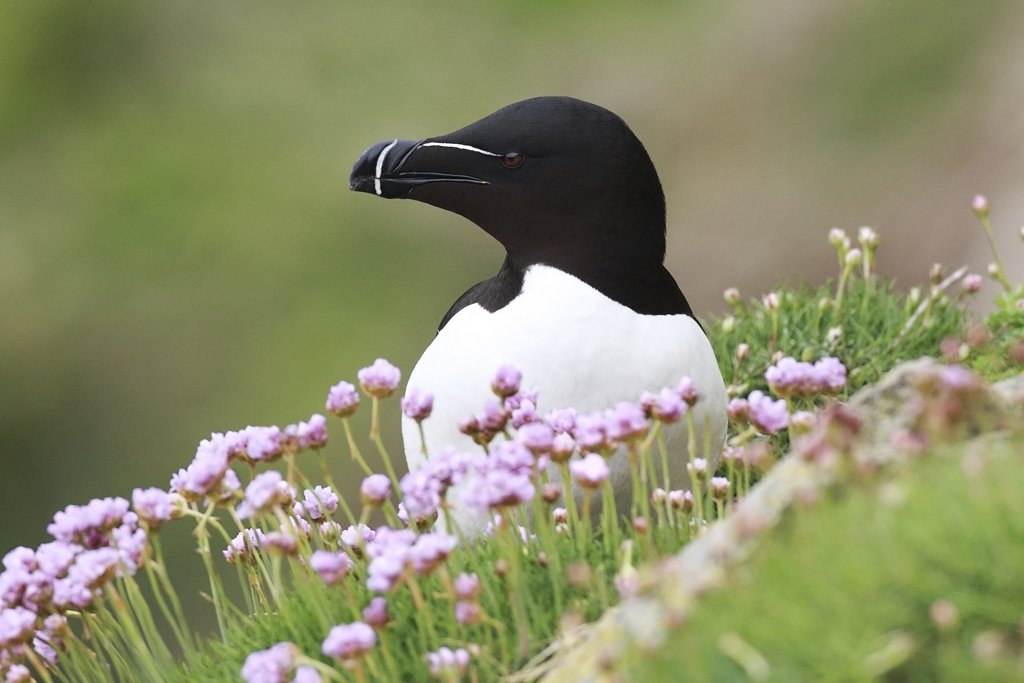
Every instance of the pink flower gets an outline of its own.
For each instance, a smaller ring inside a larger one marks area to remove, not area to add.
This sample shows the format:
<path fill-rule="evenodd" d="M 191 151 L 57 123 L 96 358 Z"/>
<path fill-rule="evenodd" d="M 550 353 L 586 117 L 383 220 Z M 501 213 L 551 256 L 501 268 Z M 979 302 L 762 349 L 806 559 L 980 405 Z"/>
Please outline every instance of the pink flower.
<path fill-rule="evenodd" d="M 288 642 L 281 642 L 265 650 L 255 651 L 248 655 L 241 671 L 242 678 L 248 683 L 287 683 L 288 677 L 295 665 L 296 659 L 300 653 L 299 649 L 295 644 Z"/>
<path fill-rule="evenodd" d="M 773 400 L 759 390 L 754 390 L 747 398 L 749 409 L 749 418 L 752 424 L 761 432 L 767 434 L 773 434 L 787 426 L 788 422 L 788 408 L 784 400 Z"/>
<path fill-rule="evenodd" d="M 600 487 L 608 478 L 610 471 L 606 461 L 602 456 L 595 454 L 590 454 L 581 459 L 574 461 L 570 464 L 570 468 L 572 475 L 584 488 L 594 489 Z"/>
<path fill-rule="evenodd" d="M 329 389 L 325 406 L 328 411 L 340 417 L 346 417 L 353 414 L 358 407 L 360 400 L 359 395 L 354 385 L 346 381 L 340 381 Z"/>
<path fill-rule="evenodd" d="M 345 660 L 358 658 L 370 651 L 376 645 L 377 639 L 375 631 L 366 623 L 358 621 L 353 623 L 334 626 L 322 644 L 322 652 L 329 657 Z"/>
<path fill-rule="evenodd" d="M 409 389 L 405 397 L 401 398 L 401 407 L 404 414 L 411 419 L 420 422 L 429 417 L 432 411 L 433 403 L 433 394 L 425 392 L 422 393 L 415 389 Z"/>
<path fill-rule="evenodd" d="M 327 585 L 337 585 L 341 583 L 352 567 L 352 562 L 345 553 L 317 550 L 310 557 L 310 565 L 313 569 Z"/>
<path fill-rule="evenodd" d="M 372 474 L 365 478 L 362 483 L 360 489 L 362 500 L 365 505 L 375 506 L 380 505 L 389 497 L 391 489 L 391 481 L 387 476 L 380 474 Z"/>
<path fill-rule="evenodd" d="M 368 394 L 379 399 L 388 397 L 396 390 L 401 379 L 401 373 L 399 369 L 384 359 L 378 357 L 373 364 L 358 371 L 357 376 L 364 391 Z"/>
<path fill-rule="evenodd" d="M 515 367 L 511 365 L 504 365 L 499 368 L 491 382 L 492 391 L 501 398 L 505 398 L 511 396 L 519 391 L 522 376 L 520 371 Z"/>

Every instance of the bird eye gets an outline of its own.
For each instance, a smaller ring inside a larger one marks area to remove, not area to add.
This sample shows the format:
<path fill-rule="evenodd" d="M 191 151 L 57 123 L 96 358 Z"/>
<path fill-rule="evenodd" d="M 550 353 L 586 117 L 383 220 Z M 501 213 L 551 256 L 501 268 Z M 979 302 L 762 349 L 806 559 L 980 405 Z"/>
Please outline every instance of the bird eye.
<path fill-rule="evenodd" d="M 506 153 L 502 158 L 502 162 L 505 167 L 510 168 L 516 168 L 522 165 L 525 156 L 521 153 L 515 152 Z"/>

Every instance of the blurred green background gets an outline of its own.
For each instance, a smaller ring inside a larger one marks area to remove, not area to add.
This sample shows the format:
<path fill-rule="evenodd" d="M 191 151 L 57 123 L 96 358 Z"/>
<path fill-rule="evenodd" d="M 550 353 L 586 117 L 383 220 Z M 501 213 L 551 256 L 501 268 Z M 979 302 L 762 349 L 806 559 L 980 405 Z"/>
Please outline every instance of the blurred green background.
<path fill-rule="evenodd" d="M 909 285 L 923 280 L 931 261 L 988 263 L 967 207 L 974 191 L 988 193 L 1007 246 L 1018 247 L 1015 228 L 1023 219 L 1024 8 L 1018 0 L 836 0 L 622 3 L 607 1 L 246 3 L 14 0 L 0 5 L 0 513 L 0 548 L 41 542 L 53 510 L 100 495 L 128 495 L 133 486 L 166 485 L 170 473 L 190 461 L 197 441 L 212 431 L 303 419 L 321 407 L 328 386 L 382 355 L 409 371 L 454 297 L 495 270 L 502 255 L 495 244 L 463 219 L 414 202 L 386 202 L 346 191 L 349 166 L 369 144 L 390 137 L 416 138 L 453 130 L 519 98 L 563 93 L 600 103 L 623 116 L 646 145 L 661 174 L 669 205 L 669 265 L 701 316 L 721 309 L 721 289 L 734 284 L 753 296 L 781 279 L 821 281 L 832 273 L 834 257 L 824 238 L 829 226 L 875 225 L 882 233 L 881 269 Z M 336 439 L 331 450 L 339 476 L 357 482 Z M 391 405 L 389 441 L 397 450 L 397 402 Z M 199 564 L 183 552 L 179 573 Z"/>

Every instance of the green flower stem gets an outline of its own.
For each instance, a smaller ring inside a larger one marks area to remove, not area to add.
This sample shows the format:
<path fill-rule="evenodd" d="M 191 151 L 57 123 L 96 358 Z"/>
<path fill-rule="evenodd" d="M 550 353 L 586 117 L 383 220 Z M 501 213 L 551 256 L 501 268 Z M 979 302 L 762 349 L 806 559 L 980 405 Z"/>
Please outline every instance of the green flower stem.
<path fill-rule="evenodd" d="M 33 647 L 25 647 L 23 651 L 25 655 L 28 659 L 39 678 L 45 683 L 53 683 L 53 679 L 50 675 L 49 670 L 36 653 Z"/>
<path fill-rule="evenodd" d="M 430 644 L 437 641 L 437 634 L 432 620 L 430 607 L 426 603 L 417 580 L 411 569 L 406 569 L 406 574 L 404 578 L 404 582 L 410 590 L 416 610 L 416 619 L 419 625 L 417 632 L 420 642 L 420 647 L 423 652 L 427 652 L 430 648 Z"/>
<path fill-rule="evenodd" d="M 393 654 L 391 650 L 390 636 L 386 633 L 384 629 L 377 631 L 381 646 L 380 650 L 385 667 L 388 671 L 389 675 L 387 680 L 396 681 L 400 680 L 399 671 Z"/>
<path fill-rule="evenodd" d="M 357 463 L 367 476 L 373 473 L 372 469 L 369 467 L 362 456 L 354 438 L 350 422 L 348 417 L 344 417 L 342 420 L 348 446 L 352 460 Z"/>
<path fill-rule="evenodd" d="M 429 454 L 424 430 L 422 420 L 417 420 L 416 422 L 419 434 L 421 445 L 421 452 L 425 458 L 429 458 Z"/>
<path fill-rule="evenodd" d="M 208 575 L 213 603 L 220 635 L 223 642 L 227 642 L 227 632 L 223 590 L 212 559 L 209 535 L 206 526 L 212 516 L 215 505 L 209 504 L 205 513 L 200 518 L 193 533 L 197 537 L 198 551 L 202 559 Z"/>
<path fill-rule="evenodd" d="M 559 468 L 561 475 L 564 502 L 567 513 L 567 519 L 570 532 L 575 535 L 579 536 L 580 520 L 577 515 L 577 511 L 571 476 L 567 460 L 559 463 Z"/>
<path fill-rule="evenodd" d="M 381 437 L 379 419 L 379 399 L 376 397 L 372 397 L 371 425 L 370 436 L 374 443 L 376 448 L 382 459 L 387 474 L 392 482 L 393 488 L 396 492 L 400 490 L 399 480 L 392 464 L 389 454 L 384 445 Z"/>
<path fill-rule="evenodd" d="M 1001 260 L 994 238 L 993 231 L 988 216 L 986 215 L 980 218 L 991 250 L 996 267 L 996 271 L 993 276 L 1003 287 L 1008 292 L 1012 291 L 1012 287 L 1006 275 L 1006 272 Z"/>
<path fill-rule="evenodd" d="M 517 525 L 510 522 L 502 515 L 499 533 L 504 542 L 503 555 L 509 562 L 508 583 L 514 618 L 517 631 L 517 654 L 518 662 L 526 661 L 529 651 L 530 624 L 524 600 L 522 580 L 522 572 Z"/>
<path fill-rule="evenodd" d="M 616 515 L 617 512 L 614 499 L 614 493 L 611 486 L 610 478 L 607 478 L 602 485 L 602 521 L 604 548 L 609 555 L 615 550 L 616 531 L 618 527 L 618 523 Z"/>
<path fill-rule="evenodd" d="M 550 583 L 554 594 L 555 612 L 560 615 L 564 610 L 561 579 L 563 575 L 560 555 L 558 550 L 549 512 L 545 503 L 539 495 L 535 495 L 532 501 L 533 525 L 536 530 L 541 543 L 547 553 L 548 562 L 547 567 Z M 453 595 L 453 589 L 449 575 L 445 570 L 442 575 L 449 595 Z"/>
<path fill-rule="evenodd" d="M 161 669 L 166 670 L 174 667 L 175 663 L 172 655 L 158 629 L 149 606 L 141 592 L 137 583 L 131 575 L 122 578 L 119 582 L 123 587 L 129 610 L 126 614 L 128 618 L 132 620 L 133 625 L 137 623 L 141 630 L 149 650 L 157 660 L 157 664 Z"/>
<path fill-rule="evenodd" d="M 166 564 L 162 547 L 162 542 L 158 534 L 153 533 L 150 538 L 151 545 L 153 549 L 156 562 L 155 567 L 152 562 L 147 565 L 147 569 L 155 574 L 167 597 L 170 602 L 178 625 L 178 629 L 183 639 L 182 648 L 186 652 L 194 648 L 194 644 L 191 632 L 179 599 L 167 573 Z M 154 588 L 154 593 L 158 592 Z"/>

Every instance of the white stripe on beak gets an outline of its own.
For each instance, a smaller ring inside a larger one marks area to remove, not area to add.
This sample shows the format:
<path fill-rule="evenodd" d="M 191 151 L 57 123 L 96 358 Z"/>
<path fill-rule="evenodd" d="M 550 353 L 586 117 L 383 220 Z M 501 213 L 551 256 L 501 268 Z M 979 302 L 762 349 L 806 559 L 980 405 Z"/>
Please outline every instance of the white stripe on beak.
<path fill-rule="evenodd" d="M 381 175 L 385 159 L 389 151 L 397 144 L 398 140 L 396 139 L 382 150 L 377 160 L 375 172 L 374 184 L 375 192 L 378 196 L 382 196 L 381 181 Z"/>
<path fill-rule="evenodd" d="M 429 147 L 433 146 L 438 147 L 444 147 L 458 149 L 475 152 L 489 156 L 498 157 L 503 155 L 494 153 L 471 146 L 457 143 L 433 142 L 422 143 L 421 147 Z"/>

